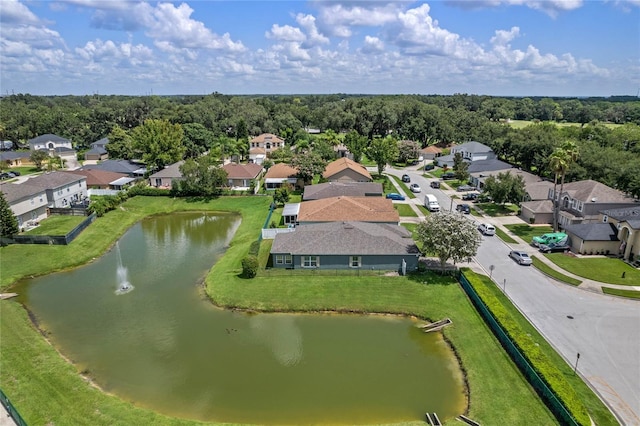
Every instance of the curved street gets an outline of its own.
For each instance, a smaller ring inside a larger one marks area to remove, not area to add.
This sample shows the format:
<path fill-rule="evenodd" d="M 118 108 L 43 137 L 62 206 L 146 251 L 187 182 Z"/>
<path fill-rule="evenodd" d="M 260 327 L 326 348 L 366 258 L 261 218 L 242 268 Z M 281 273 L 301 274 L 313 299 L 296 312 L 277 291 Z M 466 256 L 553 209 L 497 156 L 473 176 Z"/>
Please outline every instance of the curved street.
<path fill-rule="evenodd" d="M 577 366 L 577 371 L 601 397 L 624 425 L 640 425 L 640 304 L 637 300 L 624 299 L 590 291 L 558 282 L 542 274 L 537 268 L 518 265 L 507 256 L 512 248 L 522 249 L 532 254 L 537 250 L 526 244 L 508 245 L 497 236 L 485 237 L 475 258 L 476 267 L 485 271 L 519 309 L 571 366 Z M 408 203 L 421 203 L 425 193 L 435 194 L 443 210 L 455 209 L 457 203 L 443 191 L 430 188 L 429 184 L 433 179 L 428 179 L 415 169 L 400 170 L 387 167 L 385 173 L 400 176 L 405 173 L 410 175 L 412 183 L 418 183 L 423 190 L 416 199 L 406 199 Z M 500 226 L 499 218 L 486 218 L 487 222 Z"/>

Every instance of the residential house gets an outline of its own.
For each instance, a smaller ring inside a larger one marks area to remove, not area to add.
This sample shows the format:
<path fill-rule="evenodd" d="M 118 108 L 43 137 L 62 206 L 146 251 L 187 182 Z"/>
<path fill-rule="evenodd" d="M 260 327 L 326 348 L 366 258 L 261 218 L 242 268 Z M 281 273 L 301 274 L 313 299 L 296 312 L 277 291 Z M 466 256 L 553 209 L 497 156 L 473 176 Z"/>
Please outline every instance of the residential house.
<path fill-rule="evenodd" d="M 417 269 L 420 253 L 413 240 L 410 232 L 403 227 L 396 224 L 387 224 L 344 221 L 300 225 L 291 233 L 276 234 L 270 253 L 274 268 L 311 269 L 348 269 L 410 271 Z"/>
<path fill-rule="evenodd" d="M 20 151 L 0 151 L 0 161 L 4 162 L 9 168 L 21 166 L 24 162 L 30 162 L 30 152 Z"/>
<path fill-rule="evenodd" d="M 640 258 L 640 206 L 637 205 L 624 208 L 612 209 L 605 210 L 601 212 L 601 219 L 603 223 L 608 223 L 616 226 L 617 231 L 617 236 L 621 243 L 619 248 L 619 252 L 623 259 L 630 261 L 638 261 Z"/>
<path fill-rule="evenodd" d="M 33 138 L 28 141 L 31 152 L 32 151 L 42 150 L 47 152 L 52 157 L 60 157 L 63 161 L 75 165 L 77 162 L 77 154 L 70 140 L 51 134 L 46 134 Z"/>
<path fill-rule="evenodd" d="M 473 163 L 474 161 L 496 159 L 497 155 L 493 152 L 491 148 L 479 142 L 473 141 L 459 145 L 456 145 L 451 147 L 449 155 L 437 157 L 434 161 L 435 164 L 441 167 L 446 166 L 451 168 L 454 164 L 454 157 L 456 153 L 460 153 L 465 161 Z"/>
<path fill-rule="evenodd" d="M 253 184 L 254 191 L 256 191 L 260 188 L 256 181 L 260 179 L 263 171 L 262 164 L 252 163 L 245 164 L 229 163 L 221 167 L 227 172 L 227 183 L 229 187 L 234 190 L 249 190 Z"/>
<path fill-rule="evenodd" d="M 333 149 L 336 155 L 336 158 L 348 158 L 352 160 L 353 160 L 353 155 L 349 150 L 347 146 L 341 143 L 333 147 Z"/>
<path fill-rule="evenodd" d="M 60 208 L 69 207 L 73 204 L 81 202 L 88 198 L 87 184 L 87 180 L 85 176 L 80 175 L 69 172 L 52 172 L 42 174 L 28 179 L 25 183 L 30 186 L 39 187 L 45 191 L 47 200 L 47 206 L 51 208 Z"/>
<path fill-rule="evenodd" d="M 440 148 L 434 145 L 431 145 L 419 150 L 419 161 L 432 160 L 442 155 L 442 148 Z"/>
<path fill-rule="evenodd" d="M 123 174 L 101 170 L 75 170 L 69 173 L 85 176 L 87 180 L 88 196 L 97 195 L 115 195 L 120 191 L 132 185 L 136 179 Z"/>
<path fill-rule="evenodd" d="M 109 158 L 108 153 L 106 149 L 106 146 L 109 142 L 108 138 L 104 138 L 92 143 L 89 150 L 85 152 L 84 156 L 86 161 L 103 161 Z"/>
<path fill-rule="evenodd" d="M 18 225 L 20 229 L 28 228 L 35 225 L 39 222 L 47 217 L 48 202 L 47 197 L 46 190 L 40 186 L 26 183 L 15 184 L 7 183 L 0 185 L 0 189 L 9 205 L 12 212 L 17 219 Z"/>
<path fill-rule="evenodd" d="M 370 173 L 368 171 L 364 166 L 348 158 L 344 157 L 336 160 L 327 165 L 323 174 L 323 178 L 331 182 L 341 181 L 346 182 L 370 182 L 373 180 Z"/>
<path fill-rule="evenodd" d="M 264 133 L 251 139 L 249 143 L 249 158 L 251 162 L 261 165 L 270 152 L 285 146 L 285 141 L 276 135 L 268 133 Z"/>
<path fill-rule="evenodd" d="M 330 182 L 313 185 L 309 185 L 305 186 L 302 200 L 307 201 L 341 196 L 360 197 L 364 197 L 368 196 L 377 197 L 381 197 L 384 193 L 383 188 L 381 183 L 371 182 L 343 182 L 338 181 L 334 182 Z"/>
<path fill-rule="evenodd" d="M 82 170 L 102 170 L 125 174 L 129 177 L 138 178 L 142 178 L 147 171 L 147 170 L 143 164 L 138 163 L 127 160 L 117 160 L 109 159 L 97 164 L 91 164 L 85 165 L 79 169 Z"/>
<path fill-rule="evenodd" d="M 304 183 L 302 179 L 298 178 L 298 170 L 295 168 L 285 163 L 278 163 L 270 167 L 264 176 L 266 190 L 274 190 L 284 185 L 288 184 L 297 189 L 304 188 Z"/>
<path fill-rule="evenodd" d="M 180 168 L 184 163 L 184 161 L 180 161 L 167 166 L 163 169 L 149 176 L 149 182 L 150 186 L 163 189 L 171 189 L 174 181 L 182 180 L 182 174 Z"/>
<path fill-rule="evenodd" d="M 323 222 L 335 222 L 352 221 L 397 224 L 399 223 L 399 213 L 394 207 L 392 201 L 388 199 L 380 197 L 353 197 L 343 196 L 302 202 L 300 208 L 298 215 L 298 224 L 307 224 Z"/>
<path fill-rule="evenodd" d="M 559 195 L 560 202 L 558 216 L 559 226 L 563 228 L 570 224 L 591 223 L 600 222 L 600 211 L 604 210 L 628 207 L 634 204 L 634 199 L 619 191 L 593 180 L 585 180 L 576 182 L 564 183 L 563 193 Z M 554 197 L 554 188 L 551 182 L 548 189 L 547 200 L 530 201 L 522 204 L 522 215 L 532 223 L 553 223 Z M 558 192 L 562 185 L 558 184 L 557 188 Z"/>
<path fill-rule="evenodd" d="M 574 253 L 585 254 L 616 254 L 620 251 L 621 245 L 620 241 L 617 236 L 618 231 L 613 223 L 586 223 L 566 225 L 563 230 L 569 237 L 571 249 Z"/>

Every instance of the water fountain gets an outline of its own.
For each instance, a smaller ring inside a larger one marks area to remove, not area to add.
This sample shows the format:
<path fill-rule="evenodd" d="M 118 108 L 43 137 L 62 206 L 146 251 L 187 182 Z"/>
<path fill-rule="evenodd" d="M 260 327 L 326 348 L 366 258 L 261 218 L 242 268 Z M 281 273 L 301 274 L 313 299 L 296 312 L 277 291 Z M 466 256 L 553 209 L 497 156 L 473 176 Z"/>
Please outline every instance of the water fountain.
<path fill-rule="evenodd" d="M 117 269 L 117 277 L 118 287 L 115 293 L 118 295 L 125 294 L 133 290 L 134 288 L 128 280 L 128 270 L 123 264 L 120 250 L 118 242 L 116 243 L 117 257 L 118 262 Z"/>

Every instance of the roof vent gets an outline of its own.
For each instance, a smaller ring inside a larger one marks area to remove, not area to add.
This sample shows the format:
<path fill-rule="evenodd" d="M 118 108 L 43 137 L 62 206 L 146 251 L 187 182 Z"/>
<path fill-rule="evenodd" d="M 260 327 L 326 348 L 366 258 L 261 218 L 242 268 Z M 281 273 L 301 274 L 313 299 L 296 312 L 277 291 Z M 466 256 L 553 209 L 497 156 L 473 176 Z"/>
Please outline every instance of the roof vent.
<path fill-rule="evenodd" d="M 352 224 L 347 222 L 343 222 L 343 228 L 346 229 L 353 229 L 353 225 Z"/>
<path fill-rule="evenodd" d="M 591 202 L 596 202 L 597 200 L 596 196 L 595 198 L 594 196 L 591 200 Z"/>

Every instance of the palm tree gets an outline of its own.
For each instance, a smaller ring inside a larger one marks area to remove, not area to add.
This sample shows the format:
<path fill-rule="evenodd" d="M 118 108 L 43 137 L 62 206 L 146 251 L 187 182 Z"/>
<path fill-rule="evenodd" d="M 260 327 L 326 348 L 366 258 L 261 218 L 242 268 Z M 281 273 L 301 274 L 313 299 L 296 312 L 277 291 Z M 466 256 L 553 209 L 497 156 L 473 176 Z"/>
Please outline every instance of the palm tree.
<path fill-rule="evenodd" d="M 558 232 L 558 221 L 560 196 L 563 192 L 564 183 L 566 174 L 571 165 L 576 161 L 579 156 L 579 151 L 575 142 L 571 141 L 565 141 L 561 147 L 556 148 L 550 157 L 550 165 L 555 174 L 554 183 L 554 231 Z M 559 174 L 561 178 L 560 192 L 556 194 L 557 182 Z"/>

